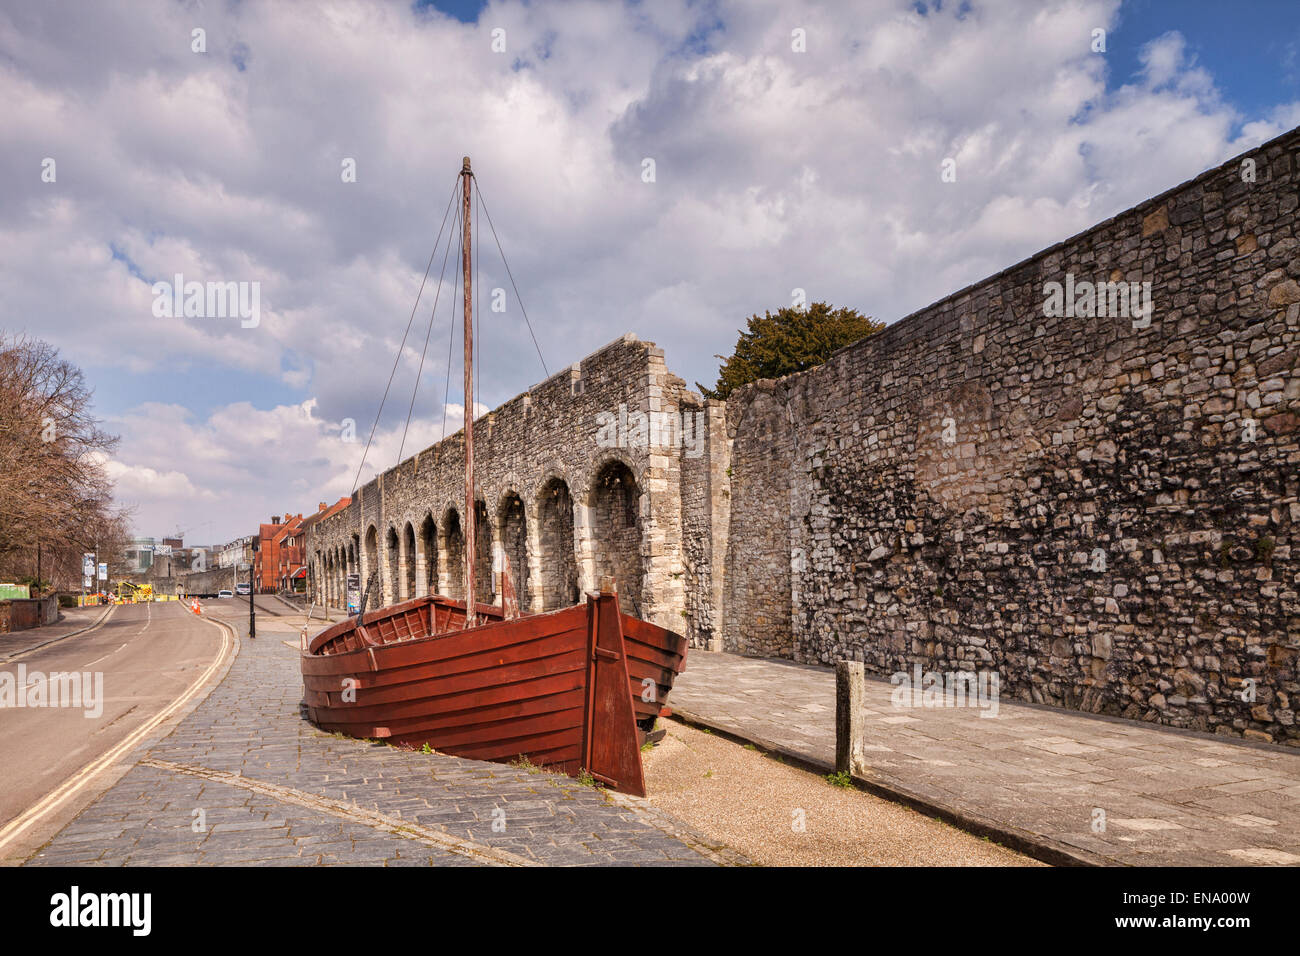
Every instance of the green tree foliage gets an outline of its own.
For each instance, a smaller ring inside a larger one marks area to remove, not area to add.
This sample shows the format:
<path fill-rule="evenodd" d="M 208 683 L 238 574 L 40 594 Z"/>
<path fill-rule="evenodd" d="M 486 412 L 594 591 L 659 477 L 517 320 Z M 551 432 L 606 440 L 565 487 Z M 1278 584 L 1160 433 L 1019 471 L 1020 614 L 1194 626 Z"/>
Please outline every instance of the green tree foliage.
<path fill-rule="evenodd" d="M 884 324 L 849 308 L 832 309 L 826 302 L 817 302 L 804 309 L 786 307 L 774 314 L 767 312 L 761 318 L 755 314 L 748 321 L 748 330 L 740 334 L 734 353 L 729 357 L 724 357 L 716 387 L 711 390 L 697 383 L 697 387 L 706 398 L 725 399 L 737 388 L 760 379 L 772 379 L 814 367 L 825 362 L 835 350 L 878 332 L 884 328 Z"/>

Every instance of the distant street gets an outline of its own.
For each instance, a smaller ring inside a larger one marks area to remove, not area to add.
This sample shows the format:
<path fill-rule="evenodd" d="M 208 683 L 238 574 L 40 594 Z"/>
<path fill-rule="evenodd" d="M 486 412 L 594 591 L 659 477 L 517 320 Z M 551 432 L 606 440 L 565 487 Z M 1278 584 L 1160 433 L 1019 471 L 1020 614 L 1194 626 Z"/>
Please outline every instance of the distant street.
<path fill-rule="evenodd" d="M 222 630 L 194 616 L 179 602 L 118 606 L 104 624 L 88 632 L 18 656 L 0 665 L 0 672 L 12 674 L 16 682 L 22 665 L 28 686 L 54 672 L 91 674 L 86 690 L 92 691 L 102 673 L 102 712 L 92 716 L 86 707 L 0 707 L 0 766 L 4 767 L 5 784 L 0 790 L 0 862 L 17 863 L 61 828 L 130 765 L 113 766 L 92 777 L 84 771 L 137 733 L 187 691 L 216 661 L 226 641 Z M 38 817 L 19 817 L 32 808 L 44 810 Z M 52 807 L 49 794 L 68 795 Z"/>

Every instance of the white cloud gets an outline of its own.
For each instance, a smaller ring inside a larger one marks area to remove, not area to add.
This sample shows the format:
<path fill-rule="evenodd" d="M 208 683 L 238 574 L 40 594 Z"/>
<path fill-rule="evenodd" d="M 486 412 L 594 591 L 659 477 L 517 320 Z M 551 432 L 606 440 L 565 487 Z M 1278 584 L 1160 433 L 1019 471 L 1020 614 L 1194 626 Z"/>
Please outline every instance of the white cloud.
<path fill-rule="evenodd" d="M 793 287 L 891 321 L 1299 123 L 1300 104 L 1281 104 L 1267 117 L 1238 117 L 1175 30 L 1148 39 L 1137 77 L 1107 86 L 1108 58 L 1090 52 L 1092 29 L 1118 26 L 1119 0 L 1028 0 L 952 5 L 920 15 L 906 0 L 798 5 L 775 2 L 490 4 L 476 25 L 390 3 L 182 5 L 160 1 L 133 5 L 50 3 L 0 10 L 0 177 L 1 323 L 45 336 L 80 363 L 163 380 L 214 367 L 239 375 L 241 398 L 210 384 L 193 408 L 161 403 L 111 411 L 122 434 L 119 493 L 138 496 L 140 531 L 202 519 L 231 529 L 348 492 L 462 155 L 470 154 L 552 372 L 630 330 L 660 344 L 678 374 L 708 383 L 748 315 L 788 304 Z M 479 308 L 481 399 L 494 406 L 544 377 L 483 219 L 480 290 L 508 289 L 505 315 Z M 155 320 L 148 282 L 180 272 L 188 279 L 261 282 L 263 321 L 253 330 L 231 320 Z M 454 279 L 443 290 L 405 453 L 440 433 Z M 440 249 L 369 461 L 394 464 L 441 259 Z M 190 52 L 190 30 L 202 21 L 209 53 Z M 41 158 L 58 160 L 58 183 L 40 182 Z M 508 53 L 490 51 L 491 29 L 506 28 Z M 345 418 L 355 420 L 360 445 L 338 440 Z M 340 181 L 342 159 L 356 159 L 358 183 Z M 792 28 L 805 29 L 808 53 L 791 51 Z M 656 159 L 657 182 L 641 182 L 641 160 Z M 940 163 L 956 159 L 957 183 L 941 182 Z M 452 398 L 459 392 L 458 349 L 452 351 Z"/>

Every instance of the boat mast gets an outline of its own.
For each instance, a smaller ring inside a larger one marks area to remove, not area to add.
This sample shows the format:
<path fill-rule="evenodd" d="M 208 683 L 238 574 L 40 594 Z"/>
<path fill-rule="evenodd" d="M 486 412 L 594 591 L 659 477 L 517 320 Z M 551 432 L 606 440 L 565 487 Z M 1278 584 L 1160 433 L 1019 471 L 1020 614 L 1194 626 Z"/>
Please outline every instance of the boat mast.
<path fill-rule="evenodd" d="M 463 237 L 462 259 L 464 299 L 463 307 L 464 327 L 464 397 L 465 406 L 464 423 L 465 445 L 465 510 L 464 533 L 466 615 L 465 627 L 473 627 L 476 622 L 475 569 L 476 515 L 474 487 L 473 425 L 474 411 L 473 380 L 472 274 L 471 263 L 471 185 L 472 175 L 470 157 L 463 158 L 462 177 L 463 190 L 462 203 Z"/>

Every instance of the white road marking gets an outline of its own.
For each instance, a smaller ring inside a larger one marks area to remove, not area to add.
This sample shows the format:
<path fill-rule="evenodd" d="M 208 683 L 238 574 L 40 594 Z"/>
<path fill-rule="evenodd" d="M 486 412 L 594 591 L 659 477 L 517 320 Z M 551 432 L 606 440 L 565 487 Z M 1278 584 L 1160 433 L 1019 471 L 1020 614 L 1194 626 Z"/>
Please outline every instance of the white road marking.
<path fill-rule="evenodd" d="M 80 770 L 44 798 L 25 811 L 0 830 L 0 850 L 7 845 L 49 813 L 56 809 L 86 786 L 97 776 L 116 762 L 120 757 L 129 752 L 154 729 L 170 717 L 199 692 L 211 676 L 219 670 L 231 646 L 231 631 L 216 622 L 208 621 L 222 630 L 222 645 L 216 658 L 181 696 L 109 751 Z"/>

